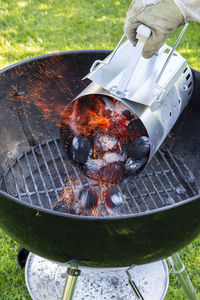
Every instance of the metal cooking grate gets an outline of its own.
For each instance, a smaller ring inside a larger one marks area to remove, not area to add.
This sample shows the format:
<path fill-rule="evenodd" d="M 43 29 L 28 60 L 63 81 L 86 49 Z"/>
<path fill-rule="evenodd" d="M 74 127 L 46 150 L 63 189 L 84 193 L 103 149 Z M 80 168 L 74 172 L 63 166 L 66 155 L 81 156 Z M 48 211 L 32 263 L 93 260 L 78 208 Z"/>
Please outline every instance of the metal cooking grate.
<path fill-rule="evenodd" d="M 98 186 L 97 182 L 89 180 L 81 172 L 78 168 L 64 158 L 60 145 L 60 141 L 55 139 L 43 143 L 31 148 L 30 150 L 20 155 L 16 160 L 6 171 L 1 180 L 0 189 L 24 202 L 29 203 L 35 206 L 53 210 L 55 205 L 58 201 L 63 193 L 71 190 L 78 202 L 78 195 L 82 188 L 89 185 Z M 123 196 L 124 204 L 121 214 L 132 214 L 149 211 L 166 206 L 172 205 L 187 199 L 197 194 L 197 190 L 194 177 L 186 165 L 179 159 L 171 154 L 169 150 L 159 150 L 152 160 L 148 167 L 140 175 L 133 178 L 128 178 L 116 186 L 119 191 Z M 99 211 L 99 216 L 104 216 L 108 214 L 102 202 Z"/>

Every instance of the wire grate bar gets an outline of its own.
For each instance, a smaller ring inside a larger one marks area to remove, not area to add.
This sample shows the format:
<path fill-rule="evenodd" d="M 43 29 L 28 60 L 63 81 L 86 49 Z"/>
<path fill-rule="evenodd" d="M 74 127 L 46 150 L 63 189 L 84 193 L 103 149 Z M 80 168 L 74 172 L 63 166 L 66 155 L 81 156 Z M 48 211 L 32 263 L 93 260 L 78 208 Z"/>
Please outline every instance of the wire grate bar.
<path fill-rule="evenodd" d="M 175 188 L 174 183 L 173 185 L 168 175 L 163 171 L 162 173 L 166 179 L 172 190 L 173 191 L 175 192 Z M 161 169 L 162 169 L 162 167 L 159 162 L 156 156 L 154 156 L 154 160 L 159 164 Z M 178 198 L 180 202 L 182 199 L 179 194 L 176 195 Z M 164 188 L 165 188 L 165 187 L 160 179 L 159 180 L 159 181 Z M 179 185 L 180 185 L 179 181 L 178 184 Z M 169 193 L 168 196 L 169 197 L 170 197 Z M 160 155 L 160 150 L 159 153 Z"/>
<path fill-rule="evenodd" d="M 61 212 L 65 213 L 64 206 L 72 197 L 75 205 L 78 205 L 80 190 L 89 188 L 94 189 L 104 197 L 107 188 L 112 189 L 112 186 L 103 184 L 91 179 L 86 176 L 72 163 L 68 159 L 62 152 L 61 146 L 59 140 L 53 139 L 44 142 L 19 155 L 16 159 L 5 172 L 0 181 L 0 188 L 23 202 L 28 202 L 37 207 L 41 207 L 53 210 L 61 209 Z M 130 177 L 125 179 L 114 187 L 122 195 L 124 204 L 121 209 L 121 213 L 126 215 L 154 210 L 162 207 L 171 206 L 177 203 L 185 200 L 189 197 L 196 195 L 198 191 L 195 192 L 195 184 L 188 182 L 185 175 L 190 171 L 186 165 L 178 158 L 166 149 L 159 150 L 145 170 L 139 176 Z M 100 201 L 97 214 L 99 216 L 106 216 L 108 213 L 106 209 L 104 201 Z M 86 215 L 96 215 L 95 211 L 87 210 Z M 183 193 L 176 192 L 179 187 L 183 187 Z M 79 211 L 80 215 L 85 211 Z"/>
<path fill-rule="evenodd" d="M 127 189 L 129 189 L 129 194 L 130 194 L 129 198 L 132 198 L 134 200 L 138 198 L 142 198 L 140 197 L 143 196 L 143 198 L 149 197 L 149 195 L 150 193 L 152 197 L 153 196 L 157 195 L 157 192 L 155 191 L 149 193 L 145 193 L 138 195 L 140 194 L 135 194 L 135 195 L 132 193 L 131 192 L 127 184 Z M 46 191 L 44 190 L 39 190 L 36 192 L 37 191 L 33 192 L 28 191 L 30 196 L 33 195 L 37 195 L 37 193 L 40 194 L 46 194 Z M 53 187 L 52 189 L 47 189 L 48 194 L 49 193 L 54 192 L 54 191 Z M 158 190 L 158 193 L 162 194 L 163 192 L 163 194 L 167 193 L 163 190 Z M 20 193 L 21 197 L 27 196 L 27 193 Z M 57 188 L 57 191 L 63 191 L 63 187 L 59 187 L 61 188 Z M 169 192 L 173 191 L 173 190 L 169 188 L 168 187 L 167 192 Z M 67 190 L 71 188 L 69 187 L 65 187 L 66 192 Z M 85 185 L 85 187 L 89 187 L 89 185 Z M 121 191 L 121 188 L 120 189 Z M 138 208 L 139 210 L 139 207 Z"/>
<path fill-rule="evenodd" d="M 117 188 L 120 193 L 123 197 L 124 202 L 126 205 L 128 209 L 129 213 L 133 213 L 132 212 L 128 203 L 123 195 L 123 193 L 119 185 L 118 184 Z"/>
<path fill-rule="evenodd" d="M 152 169 L 152 171 L 151 173 L 149 169 L 148 171 L 148 175 L 152 177 L 153 176 L 156 174 L 158 175 L 162 174 L 163 171 L 166 173 L 170 173 L 170 170 L 166 169 L 162 169 L 164 170 L 162 171 L 156 170 L 155 172 L 154 168 L 150 168 Z M 144 172 L 142 173 L 141 173 L 139 177 L 142 178 L 147 177 L 146 173 Z M 148 166 L 147 168 L 149 168 Z"/>
<path fill-rule="evenodd" d="M 72 165 L 73 171 L 75 175 L 79 182 L 80 187 L 83 187 L 82 183 L 79 177 L 78 172 L 77 172 L 75 167 Z M 63 161 L 63 158 L 60 151 L 57 150 L 59 149 L 58 146 L 57 142 L 54 138 L 53 142 L 54 140 L 54 144 L 58 147 L 56 147 L 60 160 Z M 56 168 L 56 163 L 55 166 Z M 64 185 L 64 182 L 63 183 Z"/>
<path fill-rule="evenodd" d="M 177 176 L 174 172 L 169 163 L 163 154 L 162 151 L 159 151 L 160 154 L 163 160 L 166 164 L 171 172 L 174 178 L 179 186 L 179 187 L 182 186 L 180 182 L 177 177 Z M 185 189 L 185 194 L 188 198 L 189 196 L 188 194 Z M 171 185 L 171 180 L 170 183 Z"/>
<path fill-rule="evenodd" d="M 141 198 L 141 195 L 144 199 L 145 198 L 149 196 L 149 193 L 144 193 L 139 195 L 137 194 L 132 196 L 136 199 L 139 198 Z M 169 192 L 170 192 L 174 191 L 170 188 L 168 188 L 168 190 L 167 188 L 165 192 L 164 190 L 158 190 L 158 193 L 163 194 L 161 193 L 166 194 L 166 191 Z M 155 191 L 151 192 L 151 194 L 152 196 L 156 196 L 157 195 L 157 191 Z"/>
<path fill-rule="evenodd" d="M 41 202 L 40 193 L 39 195 L 38 190 L 36 182 L 33 174 L 32 169 L 30 165 L 29 160 L 27 156 L 27 153 L 25 153 L 26 162 L 28 167 L 29 172 L 31 176 L 32 181 L 34 186 L 34 188 L 36 192 L 37 198 L 41 207 L 43 207 L 42 200 Z"/>
<path fill-rule="evenodd" d="M 16 183 L 16 179 L 14 173 L 13 168 L 10 164 L 10 168 L 13 180 L 16 188 L 17 194 L 19 199 L 22 200 L 20 194 L 20 193 L 17 182 Z"/>
<path fill-rule="evenodd" d="M 147 176 L 149 181 L 153 187 L 154 190 L 157 191 L 157 194 L 162 204 L 163 203 L 164 204 L 163 198 L 162 198 L 160 193 L 158 189 L 156 187 L 152 179 L 151 180 L 151 176 L 149 176 L 148 172 L 145 171 L 146 176 Z M 154 205 L 155 205 L 156 208 L 157 206 L 157 205 L 153 197 L 152 197 Z M 155 171 L 155 177 L 157 175 Z M 166 192 L 168 191 L 165 191 L 165 188 L 163 192 Z"/>
<path fill-rule="evenodd" d="M 28 188 L 28 185 L 27 185 L 25 177 L 23 173 L 23 169 L 21 165 L 20 158 L 17 159 L 17 164 L 18 162 L 20 172 L 24 185 L 26 192 L 26 196 L 27 194 L 30 203 L 33 204 L 31 197 L 31 195 Z M 23 195 L 21 192 L 21 197 L 23 197 Z"/>
<path fill-rule="evenodd" d="M 2 178 L 3 179 L 1 184 L 3 185 L 4 182 L 5 188 L 5 192 L 9 194 L 9 191 L 6 179 L 5 180 L 5 175 L 3 175 Z"/>
<path fill-rule="evenodd" d="M 130 197 L 133 201 L 139 213 L 140 209 L 140 208 L 135 200 L 136 197 L 131 193 L 128 182 L 127 183 L 127 178 L 125 181 L 126 187 L 130 196 Z"/>
<path fill-rule="evenodd" d="M 185 176 L 182 171 L 178 164 L 177 163 L 169 150 L 167 149 L 166 151 L 168 155 L 169 155 L 171 160 L 172 160 L 176 167 L 182 177 L 183 177 L 184 181 L 190 189 L 193 194 L 195 195 L 195 192 L 193 188 L 190 183 L 186 180 L 185 181 Z M 185 169 L 187 169 L 189 171 L 187 167 L 186 165 L 185 167 L 185 165 L 182 161 L 183 166 L 184 165 Z"/>
<path fill-rule="evenodd" d="M 142 177 L 140 177 L 140 179 L 147 193 L 147 196 L 148 194 L 154 206 L 154 208 L 157 208 L 158 207 L 155 202 L 149 190 Z"/>
<path fill-rule="evenodd" d="M 133 183 L 137 191 L 138 195 L 137 199 L 138 198 L 142 198 L 141 199 L 145 207 L 145 210 L 149 210 L 148 204 L 146 202 L 144 198 L 143 193 L 142 195 L 138 187 L 138 186 L 135 182 L 135 180 L 133 180 Z"/>
<path fill-rule="evenodd" d="M 49 168 L 46 160 L 44 154 L 43 150 L 40 144 L 39 147 L 42 157 L 46 170 L 49 176 L 49 178 L 53 187 L 53 188 L 55 191 L 56 197 L 59 198 L 59 196 L 57 192 L 55 184 L 53 179 Z M 42 177 L 42 180 L 45 186 L 46 186 L 45 183 L 44 179 Z M 39 167 L 39 164 L 38 165 Z"/>
<path fill-rule="evenodd" d="M 65 185 L 59 171 L 57 167 L 57 164 L 56 163 L 50 147 L 49 142 L 46 142 L 47 147 L 51 157 L 51 159 L 53 163 L 55 169 L 60 182 L 63 188 L 64 186 L 65 188 Z"/>
<path fill-rule="evenodd" d="M 47 189 L 46 184 L 44 179 L 40 168 L 39 163 L 36 156 L 35 151 L 33 148 L 31 148 L 32 152 L 37 168 L 43 187 L 48 200 L 48 202 L 52 210 L 52 205 L 51 200 L 47 191 Z M 37 188 L 37 192 L 39 193 L 38 186 Z"/>
<path fill-rule="evenodd" d="M 169 193 L 167 192 L 174 190 L 172 188 L 169 190 L 167 190 L 167 189 L 158 175 L 160 175 L 164 174 L 166 177 L 166 173 L 164 170 L 160 172 L 158 173 L 159 172 L 155 172 L 155 175 L 157 180 L 163 188 L 164 191 L 168 198 L 170 197 Z M 150 167 L 151 168 L 152 168 L 151 164 Z M 154 159 L 157 161 L 155 158 Z M 156 189 L 157 191 L 157 188 Z"/>
<path fill-rule="evenodd" d="M 74 196 L 74 198 L 76 194 L 74 185 L 73 184 L 69 174 L 67 170 L 66 165 L 64 161 L 59 148 L 56 140 L 54 140 L 54 142 L 56 146 L 57 151 L 59 154 L 59 156 L 60 158 L 65 171 L 65 173 L 67 176 L 67 178 L 69 182 L 70 186 L 72 189 Z"/>

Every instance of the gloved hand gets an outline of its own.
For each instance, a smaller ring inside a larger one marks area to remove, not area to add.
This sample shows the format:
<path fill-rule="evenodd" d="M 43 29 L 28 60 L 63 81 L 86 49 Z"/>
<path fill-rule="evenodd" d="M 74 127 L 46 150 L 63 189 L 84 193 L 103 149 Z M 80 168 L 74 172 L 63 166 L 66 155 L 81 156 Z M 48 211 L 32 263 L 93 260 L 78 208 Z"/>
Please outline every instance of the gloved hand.
<path fill-rule="evenodd" d="M 177 28 L 185 23 L 185 19 L 179 8 L 177 6 L 172 0 L 133 0 L 128 10 L 126 19 L 125 20 L 125 24 L 124 31 L 127 37 L 132 43 L 135 47 L 137 41 L 135 37 L 137 28 L 140 24 L 144 24 L 150 27 L 152 31 L 151 36 L 147 40 L 143 49 L 142 55 L 146 58 L 150 58 L 155 52 L 159 50 L 164 43 L 168 36 Z"/>

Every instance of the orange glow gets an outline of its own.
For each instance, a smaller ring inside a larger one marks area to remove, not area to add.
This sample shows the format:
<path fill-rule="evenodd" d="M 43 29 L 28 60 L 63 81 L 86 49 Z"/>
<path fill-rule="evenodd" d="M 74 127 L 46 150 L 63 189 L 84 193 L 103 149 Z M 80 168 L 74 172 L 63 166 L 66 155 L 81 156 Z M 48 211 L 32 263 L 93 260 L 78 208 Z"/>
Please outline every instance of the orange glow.
<path fill-rule="evenodd" d="M 119 112 L 115 111 L 115 107 L 116 99 L 107 97 L 110 101 L 110 108 L 100 100 L 101 98 L 97 95 L 91 95 L 75 101 L 70 104 L 65 111 L 62 120 L 62 126 L 66 125 L 70 127 L 75 135 L 82 134 L 88 136 L 98 132 L 101 134 L 114 134 L 119 138 L 125 136 L 123 135 L 128 135 L 127 128 L 129 121 L 124 118 L 124 116 L 119 114 Z"/>
<path fill-rule="evenodd" d="M 79 187 L 78 182 L 74 181 L 73 184 L 73 189 L 69 183 L 67 183 L 63 192 L 61 196 L 60 197 L 59 202 L 64 202 L 64 204 L 68 212 L 74 214 L 78 215 L 93 216 L 104 216 L 109 213 L 104 210 L 100 210 L 100 204 L 105 202 L 105 186 L 100 184 L 98 187 L 93 187 L 98 193 L 98 200 L 97 204 L 98 205 L 93 208 L 86 209 L 83 207 L 79 197 L 81 190 L 80 185 Z"/>

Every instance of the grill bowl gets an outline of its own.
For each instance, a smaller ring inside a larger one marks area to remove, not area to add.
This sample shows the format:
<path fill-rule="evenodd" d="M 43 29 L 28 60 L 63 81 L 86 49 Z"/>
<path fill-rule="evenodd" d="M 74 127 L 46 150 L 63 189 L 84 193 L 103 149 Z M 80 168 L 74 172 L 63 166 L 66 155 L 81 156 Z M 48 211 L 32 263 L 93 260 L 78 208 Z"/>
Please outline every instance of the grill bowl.
<path fill-rule="evenodd" d="M 192 172 L 196 180 L 193 194 L 189 193 L 185 198 L 172 204 L 160 206 L 150 209 L 133 210 L 131 213 L 120 216 L 103 216 L 98 217 L 73 215 L 54 211 L 48 206 L 43 207 L 37 202 L 29 203 L 18 197 L 13 191 L 16 181 L 8 179 L 16 172 L 15 164 L 23 159 L 33 150 L 37 153 L 39 144 L 46 149 L 49 145 L 43 146 L 46 141 L 50 141 L 50 148 L 52 141 L 58 141 L 60 133 L 60 124 L 63 110 L 89 82 L 80 80 L 85 76 L 94 60 L 103 58 L 108 55 L 108 51 L 94 51 L 63 52 L 34 58 L 9 67 L 1 71 L 0 78 L 1 89 L 0 93 L 1 101 L 0 111 L 1 125 L 0 138 L 1 142 L 0 153 L 0 182 L 1 186 L 0 201 L 0 225 L 2 229 L 25 248 L 40 256 L 61 262 L 66 262 L 73 259 L 77 260 L 83 265 L 109 267 L 118 267 L 146 263 L 164 258 L 181 249 L 197 237 L 200 231 L 199 210 L 200 204 L 199 185 L 200 176 L 198 167 L 200 162 L 198 129 L 200 125 L 198 113 L 200 104 L 198 100 L 200 75 L 198 71 L 193 71 L 195 88 L 190 103 L 163 144 L 162 149 L 169 149 L 176 162 L 181 159 L 181 166 L 186 165 Z M 5 180 L 6 176 L 11 184 L 10 192 L 6 191 Z M 160 151 L 160 154 L 171 155 Z M 182 184 L 183 177 L 179 176 Z"/>

